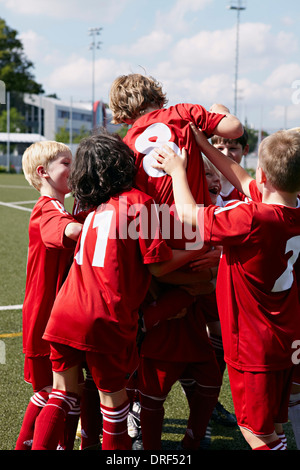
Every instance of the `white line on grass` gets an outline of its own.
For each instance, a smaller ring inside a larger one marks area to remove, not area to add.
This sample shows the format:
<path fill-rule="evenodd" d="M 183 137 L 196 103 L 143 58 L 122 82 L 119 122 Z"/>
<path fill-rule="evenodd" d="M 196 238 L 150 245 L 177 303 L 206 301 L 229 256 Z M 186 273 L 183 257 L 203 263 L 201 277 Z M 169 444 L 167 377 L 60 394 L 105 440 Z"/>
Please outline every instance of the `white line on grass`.
<path fill-rule="evenodd" d="M 30 208 L 28 208 L 16 205 L 11 203 L 7 203 L 0 201 L 0 205 L 12 208 L 21 210 L 25 211 L 32 212 L 32 209 Z"/>
<path fill-rule="evenodd" d="M 4 306 L 0 306 L 0 311 L 15 310 L 17 310 L 22 309 L 23 305 L 21 303 L 20 305 L 16 305 Z"/>
<path fill-rule="evenodd" d="M 0 184 L 0 188 L 15 189 L 32 189 L 30 190 L 34 189 L 30 186 L 26 186 L 12 185 L 8 185 Z"/>
<path fill-rule="evenodd" d="M 29 201 L 15 201 L 11 203 L 15 205 L 30 204 L 35 204 L 37 201 L 37 199 Z"/>

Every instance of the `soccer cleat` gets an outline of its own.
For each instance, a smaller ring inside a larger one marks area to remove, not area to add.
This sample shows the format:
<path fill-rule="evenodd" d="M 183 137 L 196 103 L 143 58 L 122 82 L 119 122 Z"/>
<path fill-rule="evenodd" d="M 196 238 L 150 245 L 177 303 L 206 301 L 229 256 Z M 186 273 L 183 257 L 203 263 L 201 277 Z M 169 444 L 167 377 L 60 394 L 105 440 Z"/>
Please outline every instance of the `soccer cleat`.
<path fill-rule="evenodd" d="M 212 414 L 211 419 L 218 424 L 220 424 L 224 426 L 233 427 L 237 426 L 237 421 L 235 415 L 227 411 L 220 402 L 218 402 Z"/>
<path fill-rule="evenodd" d="M 143 446 L 142 435 L 141 431 L 139 431 L 138 436 L 137 434 L 136 438 L 132 439 L 132 450 L 144 450 Z"/>
<path fill-rule="evenodd" d="M 211 444 L 211 437 L 212 427 L 210 421 L 207 427 L 205 434 L 200 443 L 199 450 L 208 450 Z"/>
<path fill-rule="evenodd" d="M 131 409 L 128 414 L 127 421 L 128 432 L 129 436 L 133 439 L 137 438 L 141 429 L 140 420 L 140 414 L 141 406 L 139 402 L 134 402 Z"/>

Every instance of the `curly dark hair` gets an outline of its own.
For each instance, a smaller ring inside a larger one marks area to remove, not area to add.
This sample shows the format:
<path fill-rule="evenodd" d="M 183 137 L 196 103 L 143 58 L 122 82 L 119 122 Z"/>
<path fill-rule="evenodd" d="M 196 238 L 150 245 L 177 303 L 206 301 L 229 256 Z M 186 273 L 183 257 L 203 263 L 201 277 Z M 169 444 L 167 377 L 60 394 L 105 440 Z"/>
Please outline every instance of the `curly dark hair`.
<path fill-rule="evenodd" d="M 132 188 L 136 172 L 134 155 L 130 148 L 126 145 L 118 135 L 101 132 L 97 135 L 93 135 L 82 140 L 79 145 L 70 171 L 69 182 L 70 189 L 73 195 L 81 205 L 81 208 L 94 207 L 109 200 L 113 196 Z"/>

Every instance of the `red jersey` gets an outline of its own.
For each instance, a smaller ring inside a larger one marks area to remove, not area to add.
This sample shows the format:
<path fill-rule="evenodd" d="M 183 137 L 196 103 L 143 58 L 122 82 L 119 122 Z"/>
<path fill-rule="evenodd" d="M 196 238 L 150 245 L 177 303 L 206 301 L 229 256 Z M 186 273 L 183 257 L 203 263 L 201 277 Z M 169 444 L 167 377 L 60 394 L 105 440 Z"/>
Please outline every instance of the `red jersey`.
<path fill-rule="evenodd" d="M 156 170 L 151 165 L 157 161 L 152 156 L 152 150 L 165 144 L 170 146 L 176 153 L 180 153 L 182 149 L 186 148 L 188 155 L 187 170 L 187 177 L 191 191 L 197 204 L 207 205 L 211 203 L 206 181 L 202 157 L 190 127 L 190 122 L 192 122 L 209 136 L 213 133 L 215 128 L 224 117 L 223 114 L 208 113 L 201 105 L 183 104 L 161 109 L 148 113 L 136 120 L 124 139 L 125 143 L 132 149 L 135 154 L 137 170 L 136 187 L 153 197 L 156 203 L 160 205 L 166 204 L 169 211 L 174 202 L 171 177 L 161 170 Z M 175 228 L 173 218 L 169 233 L 169 224 L 166 231 L 162 222 L 162 230 L 164 238 L 169 241 L 170 245 L 176 248 L 185 248 L 185 238 L 189 238 L 190 234 L 186 237 L 182 234 L 181 225 Z M 175 205 L 171 210 L 172 215 L 175 210 Z"/>
<path fill-rule="evenodd" d="M 86 218 L 79 243 L 76 250 L 74 261 L 66 281 L 56 299 L 44 337 L 49 341 L 62 343 L 81 350 L 92 351 L 109 354 L 115 354 L 136 340 L 138 321 L 138 310 L 147 292 L 152 277 L 145 264 L 170 260 L 173 254 L 161 236 L 156 208 L 153 199 L 136 189 L 130 190 L 110 199 L 108 203 L 101 205 Z"/>
<path fill-rule="evenodd" d="M 238 201 L 223 208 L 212 206 L 204 209 L 204 241 L 216 245 L 223 245 L 223 254 L 220 261 L 217 284 L 217 300 L 222 329 L 222 335 L 226 362 L 238 369 L 252 371 L 277 370 L 292 366 L 292 341 L 300 339 L 300 310 L 297 285 L 293 266 L 298 257 L 300 248 L 300 207 L 294 208 L 280 205 Z"/>
<path fill-rule="evenodd" d="M 23 352 L 29 356 L 49 355 L 49 344 L 42 338 L 56 296 L 65 279 L 73 258 L 76 243 L 64 235 L 65 227 L 76 220 L 67 212 L 59 201 L 53 198 L 44 196 L 39 198 L 32 212 L 29 223 L 29 241 L 25 295 L 23 306 Z"/>

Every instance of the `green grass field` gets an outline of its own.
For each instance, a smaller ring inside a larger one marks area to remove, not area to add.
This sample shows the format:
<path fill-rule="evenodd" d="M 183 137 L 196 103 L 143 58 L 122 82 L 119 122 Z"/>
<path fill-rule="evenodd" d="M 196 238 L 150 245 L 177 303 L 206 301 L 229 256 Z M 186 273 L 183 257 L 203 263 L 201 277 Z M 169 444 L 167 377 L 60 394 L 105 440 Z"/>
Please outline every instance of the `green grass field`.
<path fill-rule="evenodd" d="M 1 259 L 0 288 L 0 450 L 13 450 L 28 401 L 32 393 L 32 388 L 23 381 L 22 320 L 21 306 L 24 297 L 28 236 L 28 224 L 31 210 L 39 195 L 34 189 L 30 188 L 22 175 L 0 174 L 0 215 L 1 219 L 0 234 L 0 253 Z M 173 388 L 165 404 L 165 417 L 163 435 L 163 448 L 169 451 L 176 450 L 185 430 L 188 413 L 186 399 L 177 383 Z M 238 428 L 227 428 L 213 423 L 211 450 L 249 450 Z M 233 408 L 227 375 L 225 374 L 220 400 L 229 411 L 233 412 Z M 288 447 L 292 450 L 296 449 L 290 423 L 286 424 L 285 429 L 288 440 Z M 66 199 L 66 209 L 72 210 L 72 199 Z M 77 441 L 74 449 L 78 449 Z"/>

